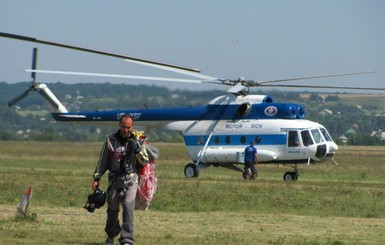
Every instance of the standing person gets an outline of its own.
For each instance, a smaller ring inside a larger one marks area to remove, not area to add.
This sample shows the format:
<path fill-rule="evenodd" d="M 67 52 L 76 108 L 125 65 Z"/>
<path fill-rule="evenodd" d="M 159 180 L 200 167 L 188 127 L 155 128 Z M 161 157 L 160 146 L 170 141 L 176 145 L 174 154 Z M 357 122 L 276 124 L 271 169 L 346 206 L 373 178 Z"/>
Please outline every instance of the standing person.
<path fill-rule="evenodd" d="M 244 157 L 245 167 L 246 176 L 246 180 L 249 180 L 250 176 L 248 172 L 250 168 L 250 170 L 252 175 L 253 175 L 255 183 L 256 182 L 257 176 L 257 170 L 255 166 L 258 163 L 257 150 L 254 146 L 254 142 L 252 141 L 251 141 L 249 146 L 246 147 L 244 153 L 245 153 Z"/>
<path fill-rule="evenodd" d="M 107 170 L 109 171 L 108 178 L 107 202 L 108 204 L 105 231 L 108 237 L 105 244 L 109 245 L 114 243 L 114 238 L 120 234 L 119 242 L 123 245 L 129 245 L 134 243 L 134 215 L 135 199 L 138 186 L 138 171 L 134 160 L 135 154 L 139 152 L 140 148 L 133 134 L 134 122 L 133 118 L 129 115 L 123 115 L 119 122 L 119 129 L 117 132 L 107 135 L 106 140 L 102 148 L 99 159 L 93 177 L 92 187 L 94 190 L 98 188 L 100 180 L 103 175 Z M 120 226 L 118 217 L 119 213 L 120 203 L 123 209 L 122 216 L 122 225 Z"/>

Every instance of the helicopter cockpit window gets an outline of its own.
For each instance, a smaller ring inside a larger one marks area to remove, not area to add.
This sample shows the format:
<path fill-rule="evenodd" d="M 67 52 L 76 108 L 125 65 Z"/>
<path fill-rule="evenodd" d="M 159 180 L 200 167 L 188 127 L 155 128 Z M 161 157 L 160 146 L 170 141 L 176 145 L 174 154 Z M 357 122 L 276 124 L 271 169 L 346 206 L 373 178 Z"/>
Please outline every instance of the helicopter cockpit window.
<path fill-rule="evenodd" d="M 226 136 L 225 138 L 225 142 L 226 144 L 230 144 L 231 143 L 231 139 L 230 136 Z"/>
<path fill-rule="evenodd" d="M 218 136 L 217 135 L 214 139 L 214 143 L 217 144 L 221 143 L 220 142 L 220 140 Z"/>
<path fill-rule="evenodd" d="M 288 134 L 288 146 L 291 147 L 296 147 L 300 145 L 299 139 L 297 131 L 289 131 Z"/>
<path fill-rule="evenodd" d="M 320 130 L 326 141 L 333 141 L 331 137 L 325 128 L 320 128 Z"/>
<path fill-rule="evenodd" d="M 241 144 L 245 144 L 246 142 L 246 137 L 245 136 L 241 136 L 240 141 Z"/>
<path fill-rule="evenodd" d="M 302 132 L 301 130 L 301 135 L 302 141 L 304 145 L 304 146 L 308 146 L 314 144 L 314 143 L 312 139 L 309 131 L 307 130 L 303 130 Z"/>
<path fill-rule="evenodd" d="M 317 129 L 312 129 L 311 132 L 316 143 L 319 143 L 324 141 L 324 140 L 319 130 Z"/>

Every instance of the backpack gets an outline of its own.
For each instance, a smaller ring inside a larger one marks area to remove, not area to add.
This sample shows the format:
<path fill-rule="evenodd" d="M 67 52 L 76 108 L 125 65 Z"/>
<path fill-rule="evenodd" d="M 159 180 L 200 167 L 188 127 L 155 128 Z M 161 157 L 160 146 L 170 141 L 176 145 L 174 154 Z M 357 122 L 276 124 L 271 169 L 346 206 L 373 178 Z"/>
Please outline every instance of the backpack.
<path fill-rule="evenodd" d="M 140 210 L 147 210 L 149 207 L 155 193 L 157 189 L 157 179 L 155 175 L 156 160 L 157 160 L 160 154 L 158 149 L 152 145 L 147 142 L 147 137 L 143 133 L 139 131 L 135 131 L 135 136 L 140 145 L 140 151 L 135 157 L 137 165 L 140 167 L 138 172 L 139 180 L 135 204 L 135 209 Z"/>

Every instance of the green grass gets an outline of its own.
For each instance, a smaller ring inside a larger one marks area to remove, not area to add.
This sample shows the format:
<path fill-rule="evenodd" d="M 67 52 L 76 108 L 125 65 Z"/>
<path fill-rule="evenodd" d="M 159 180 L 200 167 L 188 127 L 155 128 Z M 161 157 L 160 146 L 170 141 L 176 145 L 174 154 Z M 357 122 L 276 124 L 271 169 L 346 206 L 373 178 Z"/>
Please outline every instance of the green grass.
<path fill-rule="evenodd" d="M 335 244 L 380 244 L 385 238 L 383 231 L 385 224 L 385 178 L 385 147 L 342 147 L 335 158 L 339 165 L 329 162 L 321 164 L 300 167 L 300 177 L 297 182 L 285 183 L 282 179 L 283 174 L 291 169 L 283 166 L 259 165 L 258 183 L 243 181 L 241 173 L 221 168 L 210 167 L 201 172 L 199 178 L 188 179 L 183 176 L 184 165 L 190 162 L 183 144 L 154 143 L 162 151 L 156 170 L 158 181 L 158 190 L 148 212 L 136 211 L 136 236 L 137 244 Z M 82 208 L 91 189 L 92 175 L 102 143 L 90 143 L 0 142 L 0 240 L 2 244 L 103 244 L 104 238 L 105 206 L 91 214 Z M 37 217 L 18 218 L 15 216 L 16 206 L 27 186 L 32 186 L 33 192 L 30 209 Z M 101 189 L 106 189 L 106 178 L 102 179 Z"/>

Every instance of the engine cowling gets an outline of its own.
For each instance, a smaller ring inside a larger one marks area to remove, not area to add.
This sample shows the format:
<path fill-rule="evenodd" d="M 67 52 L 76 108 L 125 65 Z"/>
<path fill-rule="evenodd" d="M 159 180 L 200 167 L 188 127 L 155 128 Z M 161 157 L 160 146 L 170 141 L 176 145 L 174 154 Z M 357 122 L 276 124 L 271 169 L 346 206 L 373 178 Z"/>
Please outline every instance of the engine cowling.
<path fill-rule="evenodd" d="M 244 163 L 244 153 L 243 149 L 239 149 L 219 148 L 208 148 L 205 153 L 202 159 L 202 162 L 207 163 Z M 258 149 L 258 154 L 257 152 L 259 162 L 265 162 L 272 161 L 276 159 L 277 159 L 277 154 L 275 152 L 267 150 L 262 149 Z"/>

